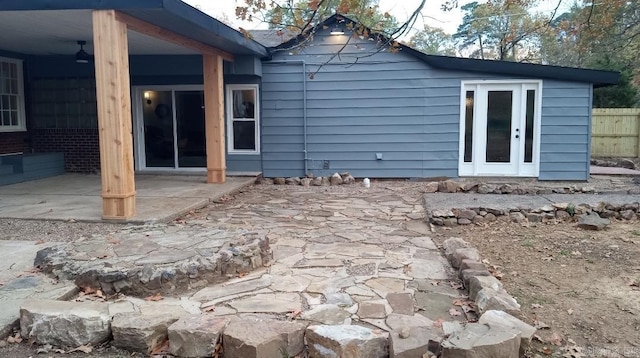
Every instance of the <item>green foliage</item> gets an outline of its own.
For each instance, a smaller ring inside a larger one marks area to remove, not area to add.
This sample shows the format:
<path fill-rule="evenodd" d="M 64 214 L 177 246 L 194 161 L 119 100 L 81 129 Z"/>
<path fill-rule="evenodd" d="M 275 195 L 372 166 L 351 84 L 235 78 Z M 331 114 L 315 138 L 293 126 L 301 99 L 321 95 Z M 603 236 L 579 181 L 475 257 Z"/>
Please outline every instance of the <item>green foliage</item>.
<path fill-rule="evenodd" d="M 418 50 L 428 54 L 454 56 L 456 55 L 456 48 L 452 36 L 446 33 L 440 28 L 425 25 L 423 29 L 415 34 L 410 40 L 409 45 L 410 46 Z"/>

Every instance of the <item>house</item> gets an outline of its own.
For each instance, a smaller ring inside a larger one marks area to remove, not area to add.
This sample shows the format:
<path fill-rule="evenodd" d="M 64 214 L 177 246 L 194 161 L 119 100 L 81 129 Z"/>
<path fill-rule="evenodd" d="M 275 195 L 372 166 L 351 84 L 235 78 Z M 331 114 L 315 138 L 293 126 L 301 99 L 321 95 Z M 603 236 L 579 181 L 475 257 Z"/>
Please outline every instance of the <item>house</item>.
<path fill-rule="evenodd" d="M 335 15 L 319 26 L 312 40 L 303 47 L 296 46 L 302 38 L 284 38 L 281 33 L 256 33 L 252 39 L 178 0 L 3 0 L 0 9 L 0 185 L 64 172 L 101 172 L 104 219 L 125 219 L 135 215 L 135 172 L 202 172 L 210 183 L 224 183 L 227 173 L 262 172 L 265 177 L 323 175 L 346 170 L 358 177 L 389 178 L 490 175 L 535 177 L 541 180 L 587 180 L 589 173 L 589 143 L 592 88 L 617 83 L 618 73 L 515 63 L 462 59 L 426 55 L 405 46 L 378 49 L 376 40 L 351 35 L 346 19 Z M 332 31 L 337 25 L 344 33 Z"/>

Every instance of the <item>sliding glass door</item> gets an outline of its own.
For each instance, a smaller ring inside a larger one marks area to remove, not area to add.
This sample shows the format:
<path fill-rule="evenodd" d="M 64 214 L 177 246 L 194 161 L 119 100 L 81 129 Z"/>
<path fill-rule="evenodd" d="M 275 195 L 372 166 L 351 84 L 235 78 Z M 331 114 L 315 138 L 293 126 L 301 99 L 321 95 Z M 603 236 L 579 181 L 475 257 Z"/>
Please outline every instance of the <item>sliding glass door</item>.
<path fill-rule="evenodd" d="M 205 133 L 204 94 L 201 86 L 182 86 L 180 87 L 144 87 L 135 89 L 136 117 L 135 115 L 136 129 L 137 168 L 141 170 L 186 169 L 206 168 L 206 148 Z"/>

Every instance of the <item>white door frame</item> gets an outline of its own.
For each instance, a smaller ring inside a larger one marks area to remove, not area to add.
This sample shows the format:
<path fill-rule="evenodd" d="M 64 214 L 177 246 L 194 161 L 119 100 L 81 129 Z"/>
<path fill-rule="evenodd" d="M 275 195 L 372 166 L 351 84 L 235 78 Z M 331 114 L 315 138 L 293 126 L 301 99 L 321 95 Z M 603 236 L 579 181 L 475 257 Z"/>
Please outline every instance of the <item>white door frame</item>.
<path fill-rule="evenodd" d="M 479 81 L 461 81 L 459 158 L 459 176 L 507 176 L 538 177 L 540 161 L 540 144 L 542 93 L 543 82 L 539 80 L 483 80 Z M 479 113 L 478 108 L 487 109 L 487 93 L 492 90 L 512 90 L 514 94 L 513 101 L 512 117 L 520 121 L 512 125 L 511 134 L 512 146 L 510 163 L 486 163 L 486 113 Z M 536 90 L 534 116 L 532 154 L 532 163 L 525 163 L 526 103 L 527 90 Z M 464 162 L 466 119 L 466 91 L 474 91 L 472 162 Z M 520 140 L 515 139 L 516 133 L 520 136 Z M 520 129 L 519 133 L 515 131 L 516 127 Z"/>
<path fill-rule="evenodd" d="M 133 125 L 134 131 L 133 131 L 135 146 L 134 145 L 135 167 L 135 171 L 146 172 L 173 172 L 177 171 L 192 172 L 206 172 L 206 167 L 200 168 L 182 168 L 178 167 L 177 120 L 175 102 L 175 91 L 204 91 L 204 85 L 150 85 L 148 86 L 133 86 L 132 90 L 134 105 Z M 174 167 L 146 167 L 145 142 L 144 128 L 143 105 L 144 91 L 172 91 L 172 109 L 174 145 Z"/>

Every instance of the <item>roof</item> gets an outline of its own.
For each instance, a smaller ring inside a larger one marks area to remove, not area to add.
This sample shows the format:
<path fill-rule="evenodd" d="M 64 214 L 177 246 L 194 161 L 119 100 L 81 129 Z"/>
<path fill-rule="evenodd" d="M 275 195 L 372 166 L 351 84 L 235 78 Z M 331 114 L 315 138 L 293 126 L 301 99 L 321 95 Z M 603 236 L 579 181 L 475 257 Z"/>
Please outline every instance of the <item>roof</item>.
<path fill-rule="evenodd" d="M 43 0 L 1 0 L 0 5 L 0 11 L 70 10 L 90 10 L 99 9 L 117 10 L 134 17 L 192 39 L 237 55 L 251 55 L 265 57 L 269 55 L 268 50 L 262 45 L 223 23 L 180 0 Z"/>
<path fill-rule="evenodd" d="M 404 44 L 400 44 L 401 51 L 412 55 L 423 61 L 434 68 L 467 72 L 525 77 L 531 78 L 561 80 L 563 81 L 592 83 L 596 87 L 601 87 L 619 84 L 620 73 L 612 71 L 556 66 L 507 61 L 473 59 L 467 58 L 425 54 Z M 272 34 L 260 34 L 260 38 L 256 37 L 259 42 L 273 50 L 292 47 L 304 40 L 304 35 L 293 36 L 288 40 L 275 44 L 275 33 L 279 30 L 264 30 Z M 336 14 L 317 25 L 315 29 L 328 27 L 344 19 L 354 22 L 343 15 Z M 269 39 L 262 42 L 263 38 Z"/>
<path fill-rule="evenodd" d="M 284 43 L 289 41 L 298 35 L 297 33 L 287 30 L 249 30 L 249 34 L 251 35 L 252 39 L 256 41 L 266 47 L 274 48 Z"/>

